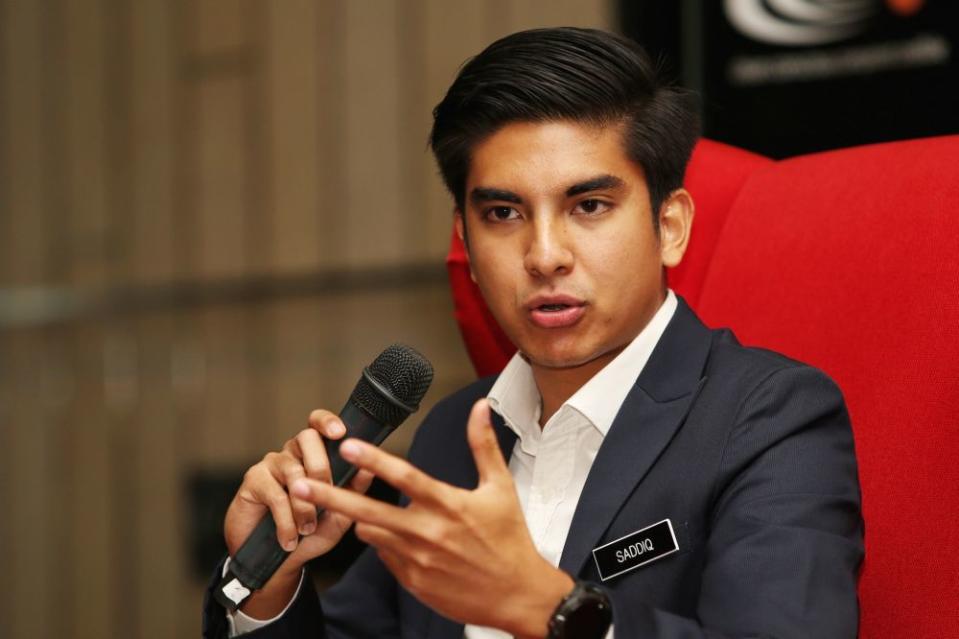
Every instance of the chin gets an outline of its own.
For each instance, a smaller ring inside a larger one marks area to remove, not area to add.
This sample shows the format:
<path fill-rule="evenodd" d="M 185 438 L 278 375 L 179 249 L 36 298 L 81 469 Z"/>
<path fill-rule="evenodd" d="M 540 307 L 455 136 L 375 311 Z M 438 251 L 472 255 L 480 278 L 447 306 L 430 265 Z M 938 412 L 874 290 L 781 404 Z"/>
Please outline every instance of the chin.
<path fill-rule="evenodd" d="M 531 350 L 519 349 L 529 363 L 543 368 L 558 369 L 576 368 L 592 361 L 603 355 L 599 353 L 585 353 L 581 352 L 543 349 L 529 349 Z"/>

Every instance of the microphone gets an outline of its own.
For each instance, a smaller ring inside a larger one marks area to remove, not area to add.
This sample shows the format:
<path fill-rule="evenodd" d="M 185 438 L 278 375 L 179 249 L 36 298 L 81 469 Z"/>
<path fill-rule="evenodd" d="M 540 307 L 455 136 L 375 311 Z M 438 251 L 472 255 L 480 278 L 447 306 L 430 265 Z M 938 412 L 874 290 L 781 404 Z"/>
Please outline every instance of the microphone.
<path fill-rule="evenodd" d="M 326 451 L 329 458 L 333 485 L 340 486 L 347 484 L 357 472 L 357 468 L 339 456 L 340 442 L 347 437 L 354 437 L 378 445 L 412 413 L 416 411 L 433 378 L 433 367 L 427 359 L 411 347 L 394 343 L 384 351 L 365 369 L 339 416 L 346 428 L 346 434 L 341 440 L 325 440 Z M 278 544 L 274 519 L 268 513 L 258 524 L 230 561 L 229 569 L 214 591 L 214 598 L 227 609 L 234 610 L 255 590 L 261 588 L 290 554 Z"/>

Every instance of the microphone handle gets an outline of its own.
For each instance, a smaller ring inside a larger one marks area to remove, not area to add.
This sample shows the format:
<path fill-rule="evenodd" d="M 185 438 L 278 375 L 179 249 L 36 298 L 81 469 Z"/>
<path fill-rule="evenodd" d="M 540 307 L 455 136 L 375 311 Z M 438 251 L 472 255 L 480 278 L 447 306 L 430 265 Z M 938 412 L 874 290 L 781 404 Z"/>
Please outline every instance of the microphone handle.
<path fill-rule="evenodd" d="M 282 548 L 277 540 L 275 523 L 269 512 L 258 524 L 230 561 L 229 569 L 214 591 L 215 599 L 226 608 L 235 609 L 254 590 L 261 588 L 270 578 L 290 553 Z M 346 485 L 356 473 L 357 469 L 338 454 L 341 441 L 347 437 L 358 438 L 378 446 L 396 428 L 376 421 L 352 401 L 347 401 L 339 416 L 348 431 L 341 440 L 325 440 L 326 451 L 328 456 L 333 484 L 337 486 Z M 317 508 L 318 517 L 322 515 L 323 509 Z"/>

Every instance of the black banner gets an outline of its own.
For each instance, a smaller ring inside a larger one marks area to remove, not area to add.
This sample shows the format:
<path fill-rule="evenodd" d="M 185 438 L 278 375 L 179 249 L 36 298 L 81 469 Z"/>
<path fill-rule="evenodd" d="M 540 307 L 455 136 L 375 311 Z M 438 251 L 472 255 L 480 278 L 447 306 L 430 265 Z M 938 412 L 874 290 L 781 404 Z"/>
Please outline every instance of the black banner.
<path fill-rule="evenodd" d="M 624 30 L 654 51 L 675 59 L 680 80 L 703 94 L 705 135 L 775 157 L 866 143 L 959 132 L 959 66 L 955 60 L 959 43 L 959 4 L 950 0 L 733 0 L 665 3 L 622 0 Z"/>

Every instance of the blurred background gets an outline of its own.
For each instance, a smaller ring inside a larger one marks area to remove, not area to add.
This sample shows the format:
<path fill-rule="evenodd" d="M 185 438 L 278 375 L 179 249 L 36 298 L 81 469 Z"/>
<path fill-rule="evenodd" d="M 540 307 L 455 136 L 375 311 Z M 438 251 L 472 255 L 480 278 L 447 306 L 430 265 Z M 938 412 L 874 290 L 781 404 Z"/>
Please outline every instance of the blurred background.
<path fill-rule="evenodd" d="M 341 408 L 366 364 L 394 340 L 411 344 L 431 359 L 437 375 L 423 408 L 391 437 L 390 448 L 402 451 L 431 403 L 475 378 L 453 321 L 443 261 L 451 227 L 451 207 L 426 146 L 432 111 L 463 62 L 497 37 L 526 27 L 567 24 L 609 27 L 613 10 L 608 0 L 452 1 L 327 0 L 3 0 L 0 7 L 0 560 L 6 578 L 0 602 L 0 637 L 199 637 L 201 592 L 220 552 L 221 508 L 247 467 L 301 429 L 313 407 Z"/>
<path fill-rule="evenodd" d="M 451 226 L 451 207 L 426 146 L 432 111 L 463 61 L 497 37 L 527 27 L 565 25 L 603 27 L 634 36 L 668 59 L 671 73 L 702 94 L 706 135 L 776 157 L 862 143 L 957 131 L 955 3 L 869 0 L 813 3 L 859 13 L 795 16 L 776 8 L 796 3 L 591 0 L 0 0 L 0 563 L 6 575 L 0 600 L 0 637 L 199 637 L 201 591 L 222 550 L 222 513 L 245 468 L 303 427 L 311 408 L 340 409 L 363 367 L 390 342 L 403 340 L 433 361 L 437 376 L 422 411 L 392 436 L 387 447 L 402 453 L 429 405 L 475 377 L 451 316 L 443 262 Z"/>

